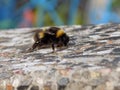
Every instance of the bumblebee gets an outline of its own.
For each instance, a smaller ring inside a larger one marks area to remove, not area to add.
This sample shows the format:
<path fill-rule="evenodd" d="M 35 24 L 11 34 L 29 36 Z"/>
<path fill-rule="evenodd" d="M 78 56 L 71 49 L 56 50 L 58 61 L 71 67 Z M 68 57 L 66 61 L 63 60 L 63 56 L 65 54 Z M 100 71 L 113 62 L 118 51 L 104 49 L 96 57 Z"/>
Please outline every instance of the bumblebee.
<path fill-rule="evenodd" d="M 37 47 L 41 47 L 45 45 L 50 45 L 52 48 L 53 52 L 55 52 L 55 47 L 59 47 L 68 46 L 69 38 L 69 36 L 65 33 L 63 29 L 56 27 L 51 27 L 47 29 L 37 30 L 34 35 L 34 44 L 32 46 L 31 50 L 35 50 Z"/>

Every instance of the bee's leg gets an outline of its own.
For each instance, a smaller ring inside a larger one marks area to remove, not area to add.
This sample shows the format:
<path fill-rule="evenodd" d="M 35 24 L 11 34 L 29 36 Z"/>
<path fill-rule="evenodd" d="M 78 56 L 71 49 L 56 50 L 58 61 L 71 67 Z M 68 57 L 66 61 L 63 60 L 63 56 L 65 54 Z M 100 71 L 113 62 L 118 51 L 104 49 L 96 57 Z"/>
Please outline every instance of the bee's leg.
<path fill-rule="evenodd" d="M 61 50 L 63 45 L 62 43 L 59 43 L 57 46 L 58 49 Z"/>
<path fill-rule="evenodd" d="M 37 45 L 38 47 L 39 42 L 35 42 L 32 47 L 32 50 L 36 49 Z"/>
<path fill-rule="evenodd" d="M 34 51 L 39 44 L 39 42 L 36 42 L 32 45 L 33 46 L 26 51 L 30 52 Z"/>
<path fill-rule="evenodd" d="M 55 48 L 54 44 L 52 44 L 52 48 L 53 52 L 55 52 Z"/>

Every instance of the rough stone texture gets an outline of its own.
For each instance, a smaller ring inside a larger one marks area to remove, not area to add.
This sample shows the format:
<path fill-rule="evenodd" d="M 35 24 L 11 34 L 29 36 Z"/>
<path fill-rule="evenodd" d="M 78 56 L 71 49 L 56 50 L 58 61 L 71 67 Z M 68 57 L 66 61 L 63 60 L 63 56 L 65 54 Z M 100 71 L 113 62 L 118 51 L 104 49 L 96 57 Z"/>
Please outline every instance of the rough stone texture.
<path fill-rule="evenodd" d="M 30 31 L 34 30 L 29 28 L 24 29 L 8 30 L 1 30 L 0 33 L 0 90 L 120 90 L 120 24 L 103 24 L 99 25 L 89 25 L 79 26 L 75 25 L 71 26 L 62 26 L 68 34 L 70 37 L 69 47 L 66 49 L 59 50 L 59 48 L 56 53 L 51 53 L 52 49 L 50 48 L 43 48 L 39 50 L 32 52 L 29 53 L 25 51 L 33 44 L 32 35 L 34 34 Z"/>

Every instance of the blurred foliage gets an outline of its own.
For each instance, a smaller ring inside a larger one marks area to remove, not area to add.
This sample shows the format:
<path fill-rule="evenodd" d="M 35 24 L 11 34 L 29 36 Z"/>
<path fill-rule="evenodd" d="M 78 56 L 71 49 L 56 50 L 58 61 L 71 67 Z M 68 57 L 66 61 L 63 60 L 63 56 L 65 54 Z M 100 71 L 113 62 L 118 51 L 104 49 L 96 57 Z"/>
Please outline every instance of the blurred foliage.
<path fill-rule="evenodd" d="M 54 19 L 57 19 L 53 17 L 52 18 L 50 12 L 47 12 L 49 11 L 42 9 L 45 7 L 41 8 L 43 7 L 36 5 L 31 5 L 31 3 L 28 7 L 27 4 L 31 1 L 29 0 L 21 0 L 18 2 L 17 0 L 13 0 L 13 1 L 17 1 L 15 2 L 11 2 L 11 4 L 10 1 L 12 0 L 9 0 L 8 1 L 9 1 L 8 3 L 7 1 L 8 0 L 3 1 L 0 1 L 0 7 L 1 5 L 0 10 L 5 12 L 1 13 L 0 24 L 0 28 L 4 29 L 9 28 L 27 27 L 34 27 L 47 26 L 51 26 L 56 25 L 56 23 Z M 55 6 L 55 8 L 54 8 L 58 16 L 63 23 L 64 25 L 68 25 L 70 20 L 69 15 L 70 17 L 71 13 L 70 6 L 72 2 L 73 4 L 73 1 L 71 0 L 58 0 L 57 4 Z M 79 0 L 82 2 L 80 2 L 74 17 L 73 18 L 74 20 L 72 24 L 86 24 L 87 20 L 86 16 L 88 15 L 88 10 L 87 12 L 86 8 L 88 1 L 86 0 Z M 117 7 L 117 11 L 119 11 L 120 5 L 120 0 L 113 0 L 112 3 L 112 7 L 113 11 L 115 11 Z M 5 16 L 8 18 L 5 18 L 4 18 L 4 14 L 6 14 L 7 10 L 8 11 L 10 15 Z M 12 9 L 6 9 L 6 6 L 10 7 L 12 7 Z M 43 11 L 43 15 L 41 17 L 40 15 L 41 11 Z M 3 9 L 4 6 L 5 10 L 1 10 Z M 10 4 L 10 6 L 6 4 L 9 4 L 10 2 Z M 48 7 L 46 6 L 46 8 L 50 8 Z M 4 19 L 3 21 L 3 17 Z M 1 8 L 2 6 L 2 9 Z"/>
<path fill-rule="evenodd" d="M 62 3 L 62 2 L 58 4 L 58 6 L 56 8 L 57 13 L 64 24 L 67 25 L 68 23 L 68 21 L 69 17 L 68 19 L 69 15 L 69 7 L 70 3 L 66 1 L 67 2 Z M 82 14 L 84 12 L 80 10 L 80 9 L 79 7 L 76 15 L 75 18 L 75 23 L 73 24 L 83 24 L 84 23 L 82 15 L 83 16 Z M 44 26 L 55 25 L 55 24 L 51 18 L 49 14 L 50 13 L 45 12 L 46 14 L 44 17 L 44 23 L 43 21 L 44 25 Z M 67 7 L 66 8 L 66 6 L 67 6 Z"/>
<path fill-rule="evenodd" d="M 113 8 L 117 8 L 120 7 L 120 0 L 113 0 L 112 6 Z"/>

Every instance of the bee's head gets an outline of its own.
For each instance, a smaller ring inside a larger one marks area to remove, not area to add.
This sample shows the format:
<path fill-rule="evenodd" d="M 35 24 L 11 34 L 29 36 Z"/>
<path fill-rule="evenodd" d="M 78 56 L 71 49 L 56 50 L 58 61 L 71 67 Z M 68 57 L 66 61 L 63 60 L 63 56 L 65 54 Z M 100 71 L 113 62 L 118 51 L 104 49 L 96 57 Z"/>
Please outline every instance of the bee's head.
<path fill-rule="evenodd" d="M 65 34 L 64 40 L 62 41 L 64 41 L 64 45 L 67 46 L 69 41 L 69 36 Z"/>
<path fill-rule="evenodd" d="M 62 41 L 65 47 L 66 45 L 67 47 L 69 40 L 69 36 L 66 34 L 64 34 L 62 40 Z"/>

